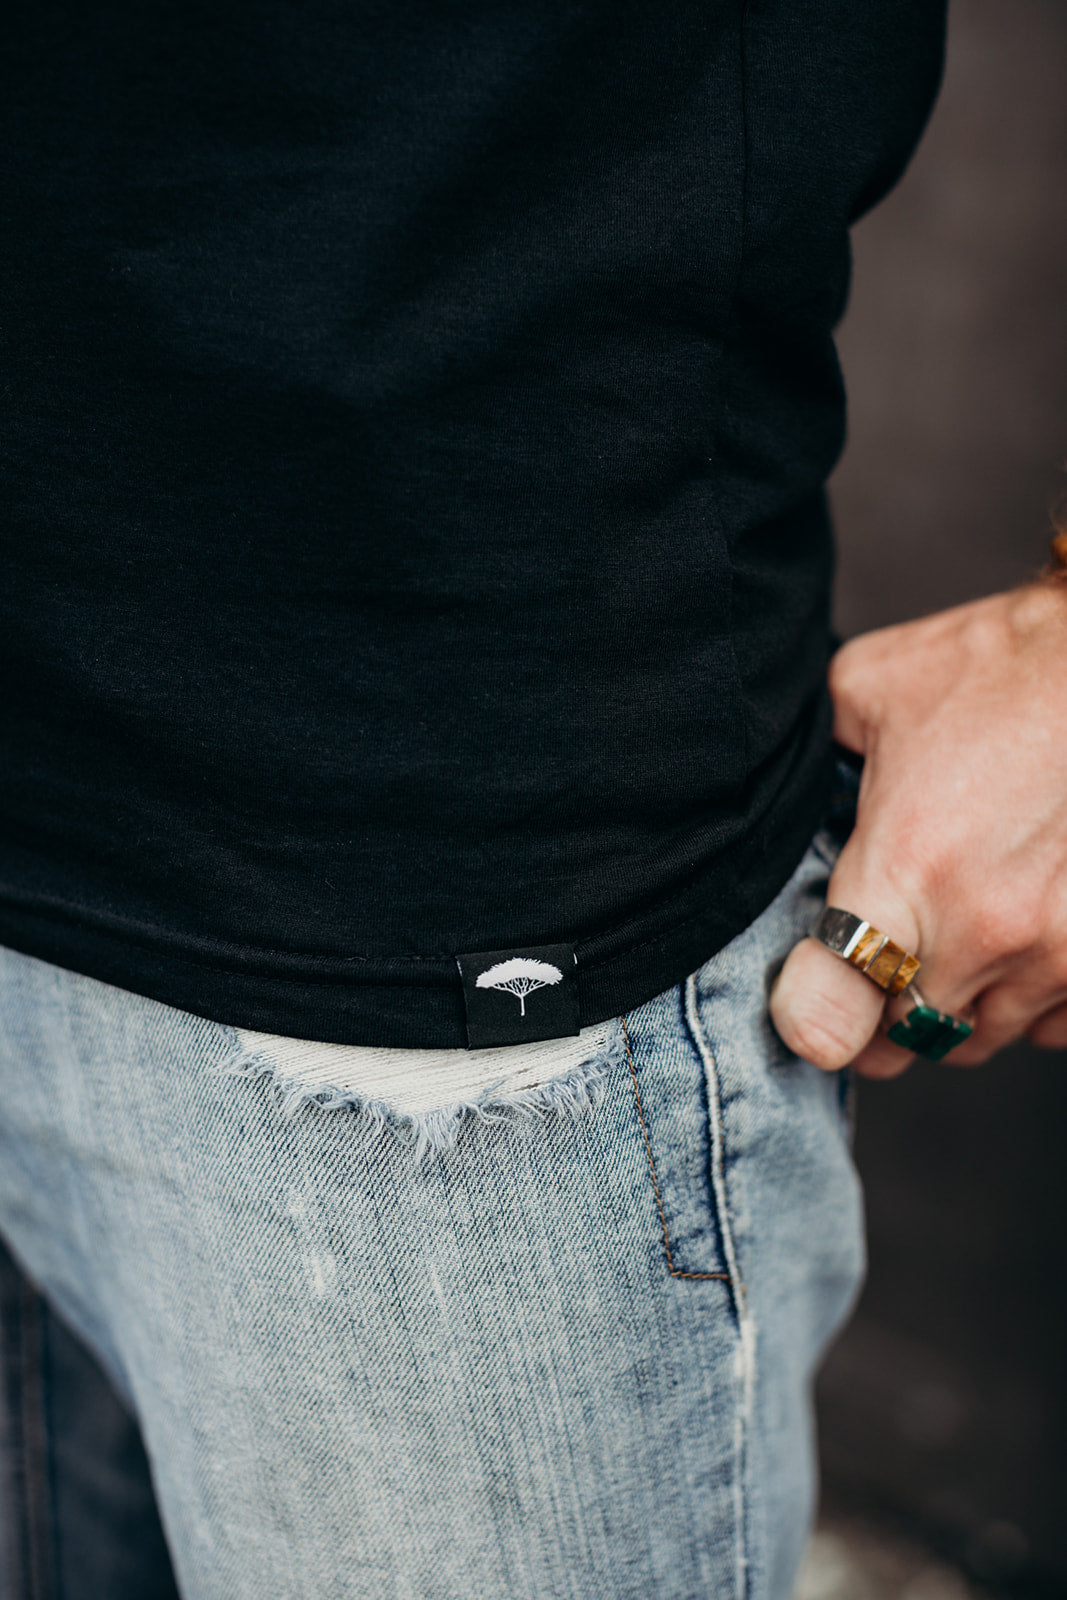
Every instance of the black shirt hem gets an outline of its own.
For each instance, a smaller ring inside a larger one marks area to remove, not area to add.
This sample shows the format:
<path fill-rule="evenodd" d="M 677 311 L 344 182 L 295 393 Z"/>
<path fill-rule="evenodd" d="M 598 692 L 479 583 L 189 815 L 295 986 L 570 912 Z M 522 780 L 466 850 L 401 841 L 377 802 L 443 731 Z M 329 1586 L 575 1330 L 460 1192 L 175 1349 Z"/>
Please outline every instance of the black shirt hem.
<path fill-rule="evenodd" d="M 223 1024 L 325 1042 L 413 1048 L 465 1047 L 467 1039 L 462 989 L 455 962 L 447 957 L 405 958 L 394 961 L 318 957 L 203 941 L 201 945 L 132 923 L 87 921 L 74 909 L 0 895 L 0 943 L 28 955 Z M 802 763 L 737 846 L 695 872 L 682 889 L 646 906 L 639 918 L 576 943 L 581 1026 L 587 1026 L 634 1009 L 683 979 L 738 935 L 773 900 L 801 859 L 825 812 L 832 768 L 828 738 L 808 741 Z"/>

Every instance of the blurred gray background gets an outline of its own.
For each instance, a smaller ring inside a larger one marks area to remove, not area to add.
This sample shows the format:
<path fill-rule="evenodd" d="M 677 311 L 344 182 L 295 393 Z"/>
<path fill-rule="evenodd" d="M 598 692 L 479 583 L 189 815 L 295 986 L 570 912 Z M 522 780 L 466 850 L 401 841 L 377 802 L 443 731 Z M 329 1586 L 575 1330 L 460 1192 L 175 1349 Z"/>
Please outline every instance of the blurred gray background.
<path fill-rule="evenodd" d="M 946 84 L 923 145 L 902 185 L 855 233 L 855 288 L 840 343 L 850 397 L 850 444 L 832 485 L 840 541 L 837 623 L 846 635 L 1020 583 L 1047 554 L 1049 505 L 1067 489 L 1067 9 L 1066 0 L 953 0 Z M 976 1072 L 921 1066 L 893 1084 L 859 1086 L 857 1155 L 867 1183 L 871 1274 L 859 1311 L 825 1369 L 819 1396 L 827 1504 L 896 1519 L 992 1586 L 1026 1594 L 1067 1595 L 1067 1158 L 1067 1058 L 1019 1046 Z"/>

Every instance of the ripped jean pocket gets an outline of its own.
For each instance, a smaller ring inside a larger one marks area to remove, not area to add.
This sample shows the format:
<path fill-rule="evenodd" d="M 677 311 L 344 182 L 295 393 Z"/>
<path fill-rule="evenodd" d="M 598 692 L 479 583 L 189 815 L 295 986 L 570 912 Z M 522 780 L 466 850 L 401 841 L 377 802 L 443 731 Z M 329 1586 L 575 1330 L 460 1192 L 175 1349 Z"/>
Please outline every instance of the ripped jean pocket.
<path fill-rule="evenodd" d="M 596 1100 L 613 1066 L 620 1065 L 624 1051 L 621 1021 L 614 1017 L 565 1038 L 470 1051 L 463 1048 L 419 1049 L 334 1044 L 278 1036 L 237 1028 L 231 1029 L 235 1053 L 229 1069 L 240 1076 L 268 1081 L 285 1118 L 309 1108 L 357 1115 L 371 1132 L 387 1134 L 413 1149 L 416 1160 L 455 1149 L 467 1125 L 579 1111 Z"/>

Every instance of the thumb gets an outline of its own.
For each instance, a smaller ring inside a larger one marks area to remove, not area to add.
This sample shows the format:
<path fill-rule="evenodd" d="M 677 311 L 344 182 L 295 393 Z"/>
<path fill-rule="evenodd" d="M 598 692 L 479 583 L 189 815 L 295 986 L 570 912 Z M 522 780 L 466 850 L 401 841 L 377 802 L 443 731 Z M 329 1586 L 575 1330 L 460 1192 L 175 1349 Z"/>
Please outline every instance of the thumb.
<path fill-rule="evenodd" d="M 769 997 L 773 1024 L 788 1047 L 800 1057 L 827 1071 L 837 1070 L 855 1061 L 877 1032 L 888 996 L 860 971 L 809 936 L 791 951 Z M 918 932 L 914 915 L 904 902 L 895 897 L 864 886 L 859 870 L 854 838 L 843 852 L 828 889 L 828 904 L 854 912 L 909 951 L 917 948 Z M 900 1051 L 900 1071 L 911 1059 Z"/>

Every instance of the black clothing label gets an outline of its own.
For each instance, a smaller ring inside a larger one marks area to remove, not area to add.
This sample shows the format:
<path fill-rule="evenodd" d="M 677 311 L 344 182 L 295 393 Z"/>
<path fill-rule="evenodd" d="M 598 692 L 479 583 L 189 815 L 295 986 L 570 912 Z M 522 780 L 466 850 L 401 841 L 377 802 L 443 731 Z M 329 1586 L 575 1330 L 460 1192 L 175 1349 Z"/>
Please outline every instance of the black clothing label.
<path fill-rule="evenodd" d="M 576 1035 L 580 1032 L 575 950 L 571 944 L 555 944 L 518 950 L 470 953 L 456 957 L 463 983 L 469 1048 L 473 1049 L 516 1044 Z"/>

